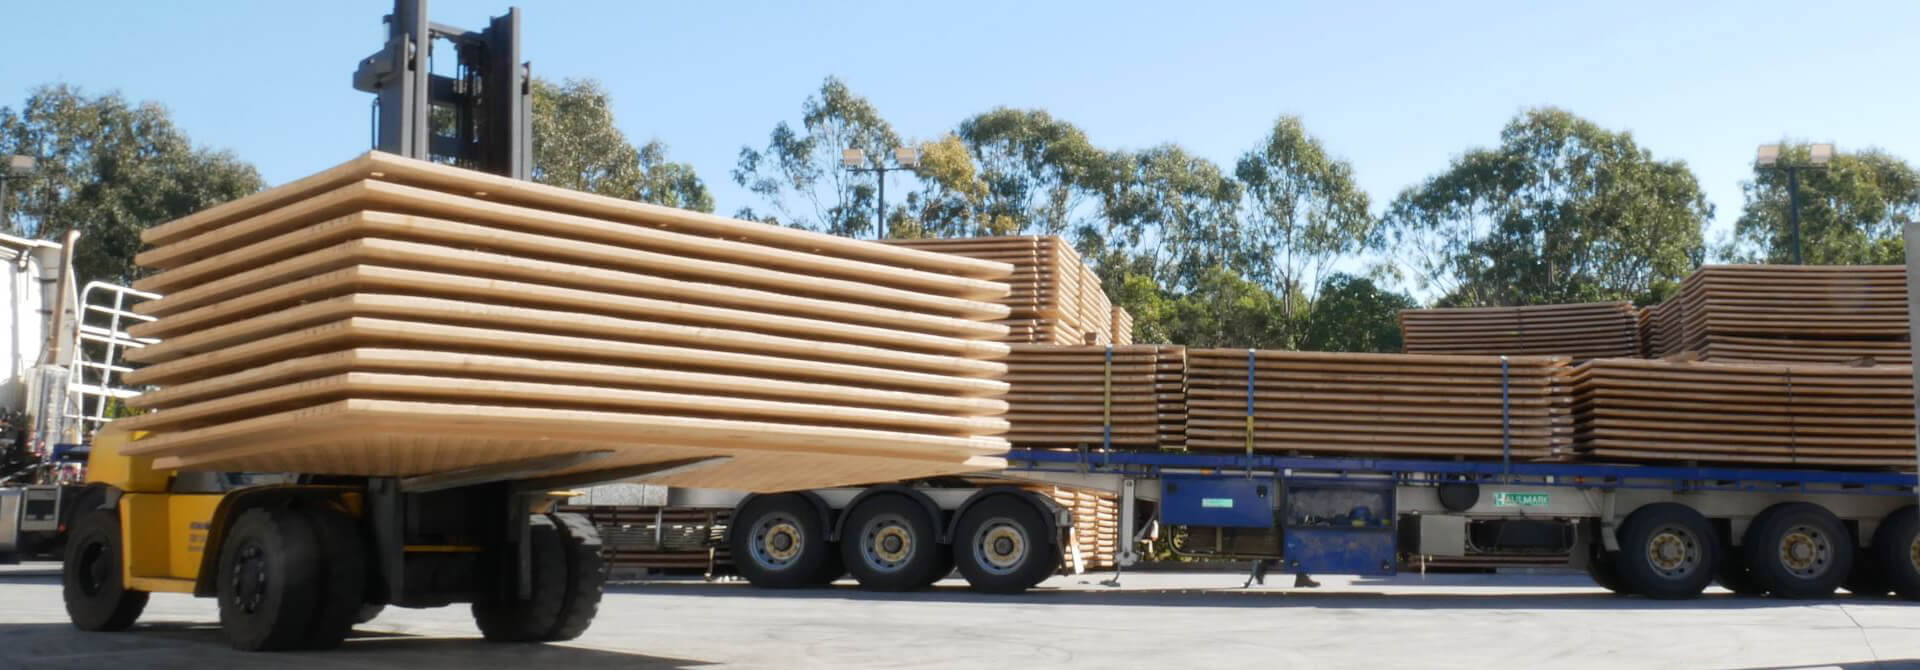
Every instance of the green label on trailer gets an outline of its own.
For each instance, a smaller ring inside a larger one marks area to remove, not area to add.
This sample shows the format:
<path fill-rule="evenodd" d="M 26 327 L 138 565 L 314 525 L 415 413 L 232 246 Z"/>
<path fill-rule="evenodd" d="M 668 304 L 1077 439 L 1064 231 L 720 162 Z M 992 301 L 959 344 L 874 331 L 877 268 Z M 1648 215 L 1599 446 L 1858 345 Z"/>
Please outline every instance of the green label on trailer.
<path fill-rule="evenodd" d="M 1234 507 L 1234 500 L 1231 498 L 1201 498 L 1201 506 L 1204 508 L 1219 508 L 1230 509 Z"/>
<path fill-rule="evenodd" d="M 1494 503 L 1496 507 L 1543 507 L 1549 505 L 1549 494 L 1544 492 L 1494 492 Z"/>

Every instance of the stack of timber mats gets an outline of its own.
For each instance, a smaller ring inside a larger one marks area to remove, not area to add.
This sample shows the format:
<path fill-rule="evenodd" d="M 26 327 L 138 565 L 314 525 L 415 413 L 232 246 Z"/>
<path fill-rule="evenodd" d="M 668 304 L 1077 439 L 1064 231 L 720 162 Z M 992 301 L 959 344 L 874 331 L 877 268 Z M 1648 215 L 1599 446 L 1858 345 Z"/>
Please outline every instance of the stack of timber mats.
<path fill-rule="evenodd" d="M 1703 361 L 1737 362 L 1911 364 L 1905 266 L 1708 265 L 1685 279 L 1678 295 L 1650 310 L 1650 356 L 1665 357 L 1688 353 Z"/>
<path fill-rule="evenodd" d="M 1406 354 L 1509 355 L 1562 355 L 1580 359 L 1641 356 L 1640 316 L 1629 301 L 1509 307 L 1418 309 L 1402 310 L 1399 315 Z"/>
<path fill-rule="evenodd" d="M 1088 448 L 1094 450 L 1180 448 L 1186 436 L 1185 348 L 1165 345 L 1083 346 L 1014 344 L 1007 360 L 1009 441 L 1017 447 L 1039 449 Z"/>
<path fill-rule="evenodd" d="M 1006 280 L 1012 287 L 1012 294 L 1001 302 L 1010 308 L 1011 315 L 1002 322 L 1010 328 L 1006 342 L 1070 345 L 1116 343 L 1114 335 L 1115 314 L 1098 276 L 1082 260 L 1072 246 L 1059 236 L 1013 236 L 972 238 L 887 240 L 890 245 L 1014 265 L 1013 275 Z M 1130 330 L 1124 340 L 1131 342 Z M 1131 327 L 1131 316 L 1125 322 Z"/>
<path fill-rule="evenodd" d="M 861 241 L 601 197 L 373 152 L 331 170 L 144 231 L 139 264 L 157 271 L 135 287 L 167 295 L 137 308 L 158 320 L 134 328 L 135 335 L 163 340 L 128 356 L 146 366 L 127 375 L 129 382 L 160 387 L 129 402 L 152 412 L 116 422 L 116 427 L 151 432 L 125 452 L 156 457 L 155 467 L 406 477 L 544 457 L 565 465 L 552 474 L 617 469 L 652 472 L 656 484 L 772 491 L 960 474 L 1004 467 L 1006 329 L 1009 264 Z"/>

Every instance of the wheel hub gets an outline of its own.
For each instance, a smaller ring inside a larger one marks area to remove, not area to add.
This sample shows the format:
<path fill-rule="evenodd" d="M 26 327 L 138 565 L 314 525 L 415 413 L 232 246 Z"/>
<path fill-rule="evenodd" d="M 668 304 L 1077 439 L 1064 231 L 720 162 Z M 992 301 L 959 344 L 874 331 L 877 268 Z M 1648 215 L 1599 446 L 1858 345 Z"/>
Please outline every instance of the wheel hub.
<path fill-rule="evenodd" d="M 1688 574 L 1698 567 L 1701 554 L 1699 542 L 1691 533 L 1681 528 L 1670 527 L 1657 530 L 1649 540 L 1646 548 L 1648 563 L 1657 571 L 1666 577 L 1673 578 Z"/>
<path fill-rule="evenodd" d="M 790 562 L 798 556 L 803 545 L 800 530 L 790 522 L 780 521 L 772 524 L 763 532 L 761 544 L 765 557 L 773 562 L 780 563 Z"/>
<path fill-rule="evenodd" d="M 1832 558 L 1832 546 L 1824 533 L 1806 526 L 1795 526 L 1782 535 L 1779 547 L 1779 554 L 1782 565 L 1796 575 L 1803 577 L 1815 577 L 1827 571 Z"/>
<path fill-rule="evenodd" d="M 1001 573 L 1010 572 L 1018 567 L 1025 557 L 1026 538 L 1018 528 L 1009 523 L 1002 522 L 989 525 L 983 528 L 976 543 L 986 568 Z"/>
<path fill-rule="evenodd" d="M 862 529 L 861 540 L 862 555 L 869 566 L 877 570 L 892 571 L 903 567 L 914 554 L 914 540 L 912 532 L 905 519 L 896 515 L 889 514 L 875 517 L 868 521 Z"/>
<path fill-rule="evenodd" d="M 250 614 L 256 612 L 264 601 L 268 585 L 268 572 L 265 552 L 258 544 L 250 543 L 240 548 L 230 579 L 233 596 L 233 604 L 242 611 Z"/>

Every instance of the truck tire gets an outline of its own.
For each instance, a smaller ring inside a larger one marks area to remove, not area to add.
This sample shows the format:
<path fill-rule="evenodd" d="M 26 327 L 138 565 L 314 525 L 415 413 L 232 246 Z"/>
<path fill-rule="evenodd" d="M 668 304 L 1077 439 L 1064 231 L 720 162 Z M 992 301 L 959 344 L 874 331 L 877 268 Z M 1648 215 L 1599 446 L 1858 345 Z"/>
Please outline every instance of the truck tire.
<path fill-rule="evenodd" d="M 1872 550 L 1881 575 L 1894 593 L 1903 599 L 1920 600 L 1920 508 L 1909 506 L 1889 514 L 1880 524 L 1873 537 Z"/>
<path fill-rule="evenodd" d="M 123 583 L 121 530 L 117 514 L 111 510 L 94 509 L 78 513 L 69 529 L 62 574 L 63 596 L 70 621 L 79 629 L 89 631 L 119 631 L 127 629 L 136 621 L 148 602 L 149 593 L 126 589 Z"/>
<path fill-rule="evenodd" d="M 1767 591 L 1766 586 L 1758 581 L 1749 570 L 1743 554 L 1736 548 L 1722 546 L 1724 555 L 1715 578 L 1718 584 L 1737 595 L 1746 596 L 1758 596 L 1765 595 Z"/>
<path fill-rule="evenodd" d="M 563 641 L 575 639 L 586 631 L 596 616 L 598 607 L 603 597 L 607 573 L 602 553 L 602 542 L 594 526 L 582 515 L 571 513 L 557 513 L 551 515 L 559 530 L 565 547 L 567 566 L 567 580 L 560 614 L 554 626 L 544 637 L 544 641 Z"/>
<path fill-rule="evenodd" d="M 270 651 L 296 649 L 308 641 L 324 578 L 320 565 L 320 552 L 314 527 L 306 515 L 287 509 L 252 508 L 240 514 L 229 529 L 222 544 L 216 577 L 221 626 L 233 647 L 245 651 Z"/>
<path fill-rule="evenodd" d="M 371 559 L 364 539 L 357 524 L 340 511 L 328 505 L 320 504 L 302 509 L 315 529 L 322 557 L 321 584 L 317 597 L 319 602 L 314 614 L 314 622 L 303 648 L 317 650 L 330 649 L 340 645 L 358 621 L 366 600 L 368 567 Z"/>
<path fill-rule="evenodd" d="M 1720 543 L 1710 522 L 1691 507 L 1675 503 L 1653 503 L 1634 510 L 1619 528 L 1617 540 L 1621 548 L 1618 565 L 1623 584 L 1634 593 L 1656 599 L 1683 599 L 1695 597 L 1711 582 L 1720 560 Z"/>
<path fill-rule="evenodd" d="M 1618 552 L 1607 552 L 1603 550 L 1596 550 L 1586 566 L 1587 573 L 1596 585 L 1618 595 L 1631 595 L 1631 591 L 1627 590 L 1619 575 L 1618 568 Z"/>
<path fill-rule="evenodd" d="M 735 514 L 729 540 L 729 548 L 737 571 L 753 585 L 768 588 L 797 588 L 825 585 L 844 573 L 838 551 L 828 539 L 826 524 L 814 506 L 798 494 L 780 494 L 754 498 Z"/>
<path fill-rule="evenodd" d="M 1061 561 L 1059 545 L 1054 541 L 1052 524 L 1031 505 L 1010 495 L 1003 494 L 975 503 L 964 512 L 955 528 L 953 551 L 956 566 L 974 590 L 988 593 L 1011 594 L 1023 592 L 1051 576 Z"/>
<path fill-rule="evenodd" d="M 1800 599 L 1830 597 L 1851 570 L 1854 544 L 1851 535 L 1837 517 L 1819 505 L 1801 502 L 1789 502 L 1775 505 L 1764 510 L 1748 528 L 1743 544 L 1746 565 L 1754 578 L 1776 597 Z"/>
<path fill-rule="evenodd" d="M 943 566 L 951 567 L 950 546 L 939 543 L 933 520 L 921 504 L 902 495 L 883 494 L 866 498 L 848 514 L 841 531 L 840 545 L 842 562 L 864 589 L 879 591 L 905 591 L 924 588 L 938 579 Z"/>
<path fill-rule="evenodd" d="M 1854 596 L 1869 597 L 1886 597 L 1891 591 L 1890 584 L 1878 566 L 1878 559 L 1871 550 L 1862 551 L 1856 548 L 1853 564 L 1841 586 Z"/>
<path fill-rule="evenodd" d="M 500 642 L 543 642 L 562 622 L 568 579 L 565 542 L 553 519 L 543 514 L 529 518 L 529 547 L 531 582 L 530 599 L 518 599 L 516 578 L 511 571 L 501 571 L 499 581 L 478 594 L 470 609 L 485 640 Z M 517 551 L 511 543 L 502 543 L 496 551 L 503 553 Z"/>

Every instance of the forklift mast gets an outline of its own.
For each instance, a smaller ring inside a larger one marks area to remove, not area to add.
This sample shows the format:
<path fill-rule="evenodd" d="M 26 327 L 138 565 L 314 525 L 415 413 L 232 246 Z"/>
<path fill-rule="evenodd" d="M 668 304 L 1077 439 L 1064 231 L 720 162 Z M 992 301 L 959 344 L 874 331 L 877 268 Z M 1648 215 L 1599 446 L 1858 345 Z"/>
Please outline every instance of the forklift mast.
<path fill-rule="evenodd" d="M 376 94 L 372 148 L 412 158 L 442 162 L 523 180 L 531 178 L 531 66 L 520 58 L 521 11 L 511 7 L 505 15 L 492 18 L 488 27 L 477 32 L 428 21 L 427 0 L 395 0 L 394 12 L 385 18 L 389 36 L 384 48 L 361 61 L 352 79 L 355 89 Z M 453 48 L 459 65 L 455 77 L 432 73 L 433 40 L 446 40 Z"/>

